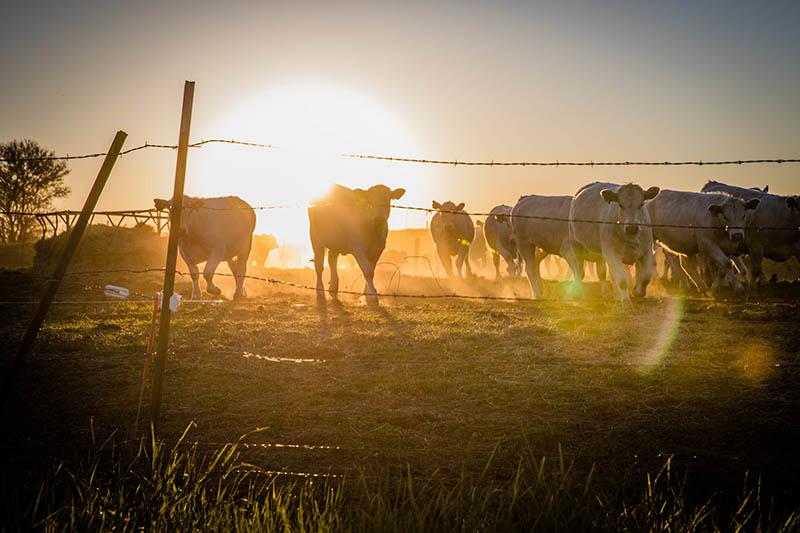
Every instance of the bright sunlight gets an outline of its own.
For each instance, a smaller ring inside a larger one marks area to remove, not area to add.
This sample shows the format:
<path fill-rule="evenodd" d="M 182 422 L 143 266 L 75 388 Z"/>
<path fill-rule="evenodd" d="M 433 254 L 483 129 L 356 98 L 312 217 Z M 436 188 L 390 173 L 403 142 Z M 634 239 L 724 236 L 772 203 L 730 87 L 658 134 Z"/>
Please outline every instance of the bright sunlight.
<path fill-rule="evenodd" d="M 340 153 L 357 153 L 406 155 L 420 153 L 412 132 L 404 120 L 379 101 L 350 88 L 323 82 L 297 82 L 283 85 L 259 92 L 232 108 L 211 130 L 226 138 L 272 144 L 276 148 L 261 150 L 212 145 L 192 153 L 188 194 L 207 196 L 236 194 L 255 206 L 287 205 L 302 206 L 327 192 L 334 182 L 351 187 L 368 187 L 377 183 L 416 189 L 423 195 L 422 170 L 403 165 L 343 158 Z M 309 237 L 305 209 L 289 208 L 261 211 L 256 233 L 274 233 L 280 242 L 306 245 Z M 395 213 L 391 223 L 392 227 L 424 226 L 424 216 Z"/>

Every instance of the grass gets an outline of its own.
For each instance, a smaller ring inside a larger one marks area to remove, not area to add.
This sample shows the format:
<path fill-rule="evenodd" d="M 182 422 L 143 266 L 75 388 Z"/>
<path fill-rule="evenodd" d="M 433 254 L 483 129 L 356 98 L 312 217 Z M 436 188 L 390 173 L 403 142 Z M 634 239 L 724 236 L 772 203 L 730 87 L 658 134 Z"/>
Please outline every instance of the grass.
<path fill-rule="evenodd" d="M 117 526 L 151 525 L 161 529 L 209 528 L 406 530 L 549 529 L 747 529 L 797 528 L 799 364 L 798 304 L 774 301 L 756 303 L 650 298 L 624 310 L 602 302 L 523 302 L 385 299 L 377 310 L 345 297 L 342 304 L 318 308 L 308 293 L 249 284 L 249 302 L 186 306 L 175 316 L 166 375 L 160 446 L 132 434 L 150 308 L 134 303 L 53 306 L 31 359 L 5 407 L 4 456 L 9 462 L 3 499 L 9 525 L 84 529 Z M 24 331 L 32 307 L 0 306 L 0 336 L 10 340 L 1 348 L 7 357 Z M 446 290 L 527 294 L 524 282 L 497 284 L 485 281 L 469 286 L 449 284 Z M 5 275 L 6 298 L 30 299 L 36 288 L 26 277 Z M 160 288 L 155 275 L 101 280 L 149 293 Z M 436 292 L 431 281 L 404 277 L 402 291 Z M 265 474 L 274 471 L 332 474 L 345 477 L 317 478 Z M 275 277 L 309 283 L 308 271 L 276 272 Z M 61 298 L 85 298 L 87 294 L 65 286 Z M 180 440 L 190 422 L 196 425 Z"/>
<path fill-rule="evenodd" d="M 20 491 L 4 490 L 1 505 L 4 529 L 79 530 L 135 530 L 340 531 L 501 531 L 522 530 L 586 531 L 626 530 L 641 531 L 791 531 L 800 527 L 800 515 L 796 511 L 786 514 L 777 513 L 762 500 L 758 484 L 746 484 L 733 508 L 722 512 L 712 499 L 694 505 L 685 495 L 685 480 L 675 476 L 670 459 L 654 476 L 646 476 L 627 499 L 619 493 L 597 492 L 591 472 L 583 477 L 565 463 L 562 455 L 554 465 L 530 453 L 522 454 L 504 481 L 490 475 L 492 458 L 478 474 L 464 470 L 455 478 L 446 478 L 435 472 L 421 479 L 409 470 L 399 476 L 287 480 L 241 460 L 239 443 L 229 444 L 212 453 L 203 454 L 186 439 L 190 426 L 172 447 L 151 437 L 127 442 L 113 435 L 101 444 L 92 440 L 86 456 L 71 463 L 59 463 L 41 475 L 31 475 Z"/>

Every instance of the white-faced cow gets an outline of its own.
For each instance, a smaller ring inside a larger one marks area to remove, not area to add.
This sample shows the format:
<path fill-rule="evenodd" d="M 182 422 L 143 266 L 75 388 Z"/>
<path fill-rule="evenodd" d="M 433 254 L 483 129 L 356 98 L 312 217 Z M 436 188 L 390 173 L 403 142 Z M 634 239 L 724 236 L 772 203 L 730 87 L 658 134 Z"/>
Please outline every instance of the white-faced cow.
<path fill-rule="evenodd" d="M 366 281 L 364 294 L 369 297 L 375 297 L 377 293 L 374 283 L 374 270 L 386 244 L 391 200 L 397 200 L 405 194 L 405 188 L 392 189 L 383 185 L 376 185 L 366 189 L 351 189 L 336 184 L 327 196 L 308 208 L 310 228 L 310 238 L 314 255 L 317 297 L 324 301 L 324 289 L 322 277 L 324 266 L 325 251 L 328 250 L 328 261 L 331 272 L 329 292 L 333 298 L 337 296 L 339 285 L 337 265 L 339 255 L 352 254 L 359 266 Z"/>
<path fill-rule="evenodd" d="M 504 259 L 507 265 L 507 271 L 509 275 L 513 277 L 518 275 L 519 269 L 517 262 L 518 253 L 512 230 L 510 215 L 512 210 L 511 206 L 503 205 L 498 205 L 492 209 L 484 225 L 484 234 L 486 241 L 492 252 L 493 262 L 497 278 L 501 278 L 500 269 L 500 256 Z"/>
<path fill-rule="evenodd" d="M 529 195 L 520 197 L 511 212 L 512 229 L 520 260 L 524 261 L 526 273 L 535 298 L 540 299 L 543 295 L 543 288 L 540 271 L 540 263 L 548 255 L 558 255 L 566 260 L 576 281 L 582 280 L 584 275 L 584 265 L 582 260 L 577 260 L 573 255 L 569 237 L 569 214 L 572 196 L 552 196 Z M 601 288 L 606 276 L 605 263 L 601 261 L 596 264 Z"/>
<path fill-rule="evenodd" d="M 644 191 L 639 185 L 630 183 L 622 185 L 596 182 L 585 186 L 578 191 L 571 201 L 569 221 L 570 240 L 575 257 L 582 260 L 605 261 L 608 266 L 615 298 L 622 303 L 630 300 L 629 287 L 630 282 L 626 265 L 636 265 L 635 282 L 632 292 L 634 296 L 644 297 L 655 267 L 652 231 L 648 212 L 644 203 L 658 196 L 659 188 L 654 186 Z"/>
<path fill-rule="evenodd" d="M 750 230 L 746 232 L 744 243 L 750 258 L 749 281 L 749 290 L 754 291 L 762 274 L 763 258 L 782 263 L 794 257 L 800 259 L 800 196 L 781 196 L 751 189 L 729 185 L 710 180 L 702 189 L 703 192 L 721 192 L 747 200 L 752 199 L 760 199 L 759 208 L 750 215 Z"/>
<path fill-rule="evenodd" d="M 462 277 L 462 268 L 465 264 L 467 277 L 472 277 L 472 271 L 470 266 L 468 254 L 470 245 L 475 233 L 473 222 L 469 216 L 464 210 L 465 203 L 456 204 L 449 201 L 441 203 L 433 201 L 432 206 L 437 212 L 433 217 L 430 224 L 430 231 L 440 260 L 447 275 L 452 277 L 453 273 L 451 256 L 456 256 L 456 271 L 458 276 Z"/>
<path fill-rule="evenodd" d="M 656 198 L 646 204 L 653 225 L 653 236 L 661 244 L 673 252 L 679 254 L 681 267 L 700 291 L 705 292 L 708 288 L 698 268 L 697 259 L 699 253 L 711 262 L 716 273 L 711 289 L 716 291 L 725 278 L 738 293 L 743 289 L 733 269 L 731 257 L 742 253 L 751 217 L 761 201 L 757 198 L 746 201 L 726 194 L 716 193 L 702 193 L 662 190 Z"/>
<path fill-rule="evenodd" d="M 207 198 L 199 198 L 183 196 L 179 240 L 179 251 L 189 269 L 193 285 L 192 299 L 201 299 L 198 264 L 205 262 L 203 273 L 206 283 L 206 291 L 212 295 L 221 295 L 221 290 L 212 282 L 215 271 L 221 261 L 226 261 L 235 278 L 236 286 L 234 298 L 243 298 L 246 294 L 244 284 L 256 220 L 255 212 L 247 202 L 235 196 Z M 169 210 L 172 205 L 172 200 L 155 199 L 154 203 L 157 210 Z"/>

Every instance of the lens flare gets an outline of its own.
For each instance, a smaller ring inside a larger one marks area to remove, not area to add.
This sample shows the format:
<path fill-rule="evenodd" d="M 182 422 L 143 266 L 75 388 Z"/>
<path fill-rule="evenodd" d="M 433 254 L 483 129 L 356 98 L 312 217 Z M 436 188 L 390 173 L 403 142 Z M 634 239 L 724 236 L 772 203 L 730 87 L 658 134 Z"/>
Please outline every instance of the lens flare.
<path fill-rule="evenodd" d="M 652 345 L 645 353 L 643 359 L 640 361 L 642 370 L 647 373 L 655 368 L 668 356 L 671 351 L 683 320 L 685 305 L 684 300 L 680 298 L 669 298 L 664 300 L 664 311 L 661 319 L 661 323 Z"/>

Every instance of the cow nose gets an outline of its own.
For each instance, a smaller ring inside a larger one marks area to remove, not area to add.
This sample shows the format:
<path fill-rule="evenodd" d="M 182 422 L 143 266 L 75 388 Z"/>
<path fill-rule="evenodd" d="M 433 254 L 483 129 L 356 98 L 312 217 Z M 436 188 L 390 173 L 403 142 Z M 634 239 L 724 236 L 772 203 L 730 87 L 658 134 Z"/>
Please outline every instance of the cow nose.
<path fill-rule="evenodd" d="M 630 224 L 625 226 L 625 233 L 629 235 L 635 235 L 638 233 L 639 229 L 638 225 L 637 225 Z"/>

